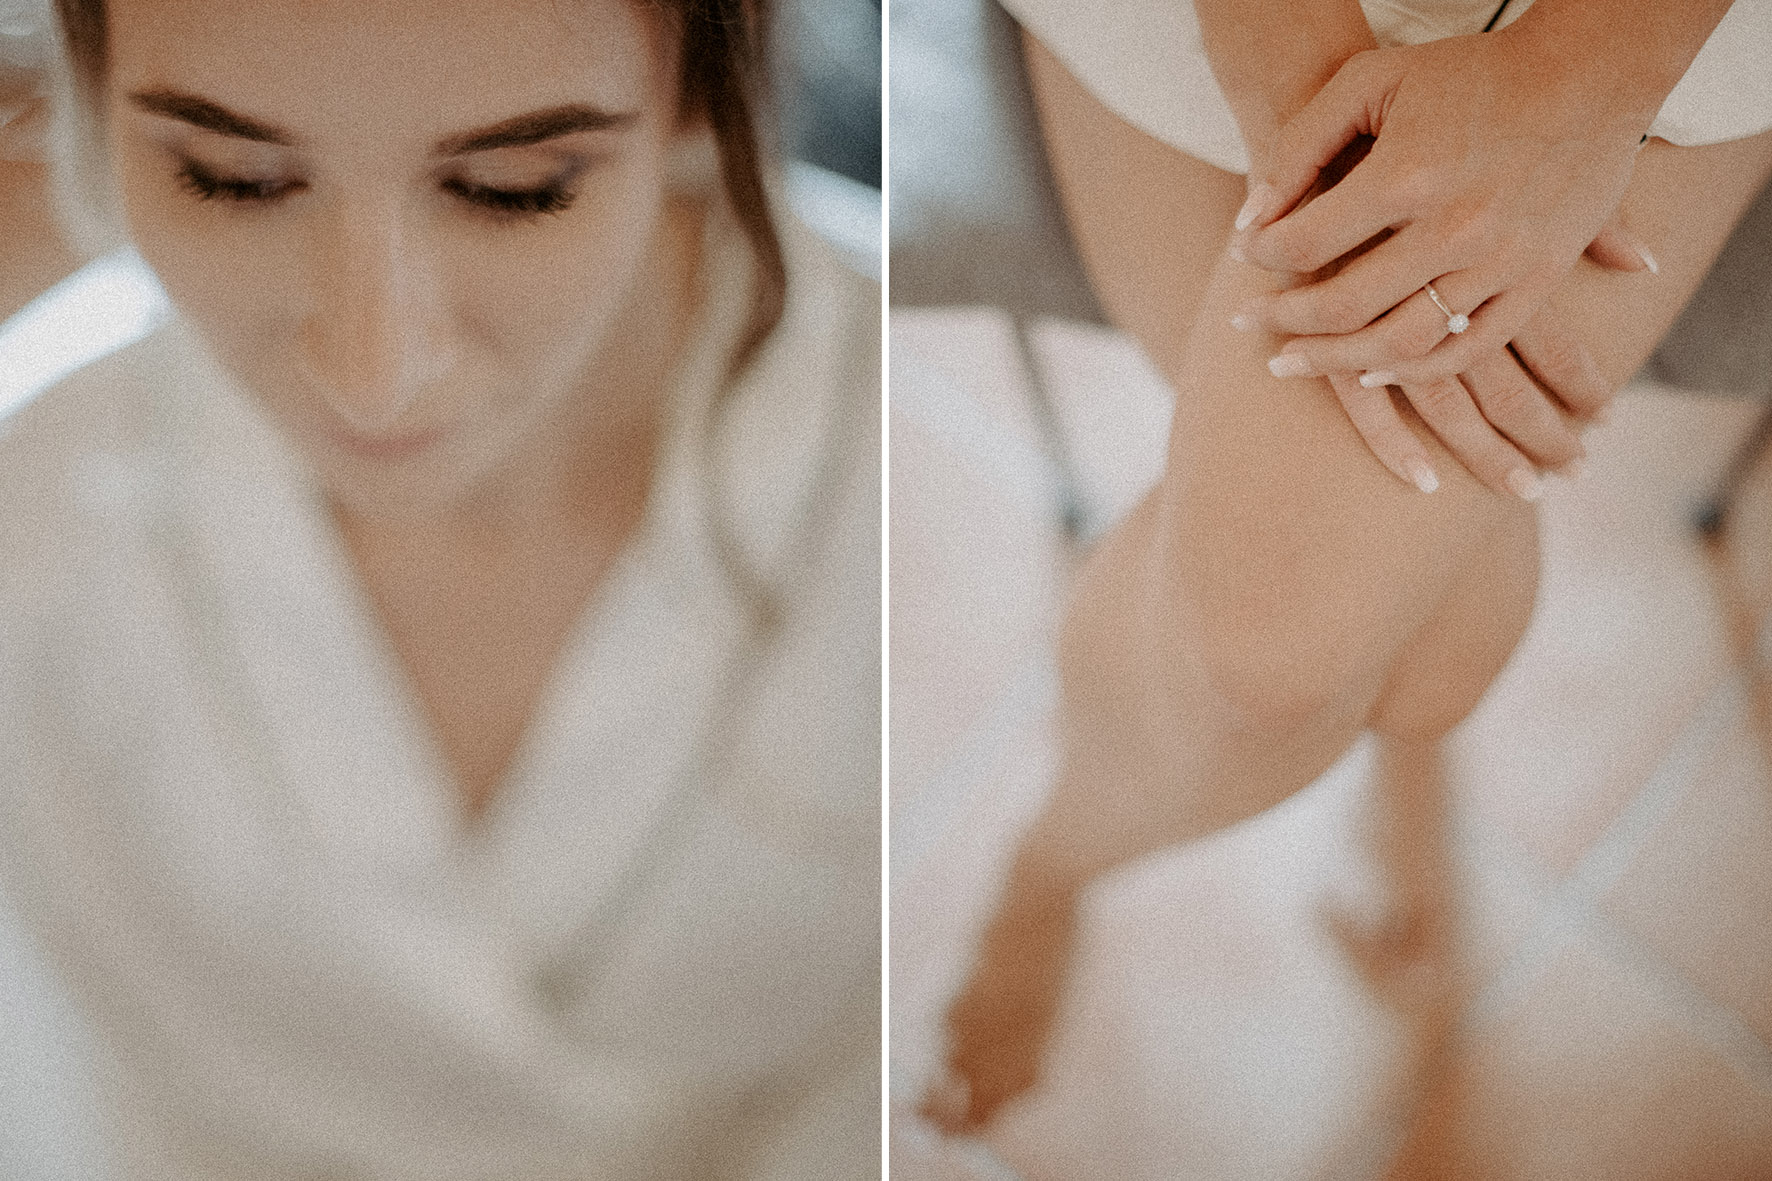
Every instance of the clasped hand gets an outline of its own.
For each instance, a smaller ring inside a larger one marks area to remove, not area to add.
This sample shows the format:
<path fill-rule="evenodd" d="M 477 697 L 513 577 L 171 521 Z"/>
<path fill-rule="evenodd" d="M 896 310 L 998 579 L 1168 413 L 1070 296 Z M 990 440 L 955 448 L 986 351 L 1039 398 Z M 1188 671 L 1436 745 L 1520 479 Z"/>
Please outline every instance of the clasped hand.
<path fill-rule="evenodd" d="M 1264 167 L 1255 173 L 1231 243 L 1232 254 L 1271 270 L 1311 276 L 1336 263 L 1332 274 L 1255 301 L 1232 321 L 1237 328 L 1269 330 L 1294 337 L 1269 365 L 1278 376 L 1325 375 L 1372 452 L 1395 474 L 1427 492 L 1439 484 L 1424 445 L 1406 425 L 1387 387 L 1397 386 L 1432 432 L 1483 484 L 1531 499 L 1538 491 L 1537 467 L 1567 470 L 1585 455 L 1578 429 L 1604 408 L 1612 393 L 1586 349 L 1566 331 L 1548 298 L 1583 253 L 1610 270 L 1655 272 L 1654 258 L 1613 220 L 1631 177 L 1642 129 L 1610 109 L 1603 81 L 1585 77 L 1568 61 L 1552 60 L 1506 31 L 1357 53 L 1281 132 Z M 1371 150 L 1339 182 L 1308 201 L 1324 169 L 1360 136 L 1372 137 Z M 1450 312 L 1468 317 L 1468 328 L 1456 334 L 1424 288 L 1430 281 Z"/>

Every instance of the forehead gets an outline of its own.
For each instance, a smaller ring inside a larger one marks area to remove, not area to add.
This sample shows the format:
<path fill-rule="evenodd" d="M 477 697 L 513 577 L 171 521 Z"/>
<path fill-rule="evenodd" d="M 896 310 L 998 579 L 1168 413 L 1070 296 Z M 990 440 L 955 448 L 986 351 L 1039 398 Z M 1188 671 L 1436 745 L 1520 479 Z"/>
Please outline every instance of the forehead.
<path fill-rule="evenodd" d="M 663 24 L 650 7 L 629 0 L 109 0 L 110 85 L 114 95 L 156 85 L 192 92 L 235 110 L 290 127 L 320 143 L 336 137 L 431 140 L 527 111 L 578 102 L 618 112 L 662 108 L 674 95 L 673 70 Z"/>

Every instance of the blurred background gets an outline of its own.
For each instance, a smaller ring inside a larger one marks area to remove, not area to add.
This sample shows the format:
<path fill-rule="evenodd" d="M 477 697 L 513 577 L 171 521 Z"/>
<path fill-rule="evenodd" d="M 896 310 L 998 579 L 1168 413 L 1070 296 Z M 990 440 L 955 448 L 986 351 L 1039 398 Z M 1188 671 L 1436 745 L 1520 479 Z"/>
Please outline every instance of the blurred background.
<path fill-rule="evenodd" d="M 1415 800 L 1384 795 L 1365 743 L 1294 799 L 1246 823 L 1112 874 L 1090 890 L 1074 985 L 1065 998 L 1043 1081 L 977 1140 L 942 1140 L 913 1110 L 942 1061 L 941 1015 L 964 978 L 1008 851 L 1051 775 L 1052 638 L 1079 555 L 1144 493 L 1160 472 L 1173 397 L 1136 345 L 1104 323 L 1071 247 L 1041 150 L 1012 20 L 992 0 L 893 0 L 891 36 L 891 846 L 893 1175 L 897 1178 L 1405 1178 L 1624 1179 L 1772 1177 L 1772 780 L 1767 757 L 1767 666 L 1772 657 L 1772 482 L 1757 450 L 1772 374 L 1772 194 L 1761 196 L 1673 331 L 1590 440 L 1590 478 L 1553 487 L 1542 504 L 1544 579 L 1532 626 L 1504 675 L 1451 743 L 1448 790 Z M 1344 937 L 1396 906 L 1433 919 L 1406 955 Z"/>
<path fill-rule="evenodd" d="M 166 314 L 165 300 L 151 274 L 129 255 L 82 260 L 62 237 L 49 209 L 42 139 L 46 119 L 43 80 L 48 0 L 0 0 L 0 433 L 11 411 L 67 373 L 149 332 Z M 774 39 L 779 137 L 786 160 L 785 197 L 797 215 L 844 252 L 858 270 L 878 277 L 881 267 L 881 11 L 878 0 L 784 0 L 777 10 Z M 108 1176 L 86 1081 L 96 1052 L 4 896 L 0 896 L 0 1179 L 88 1181 Z"/>

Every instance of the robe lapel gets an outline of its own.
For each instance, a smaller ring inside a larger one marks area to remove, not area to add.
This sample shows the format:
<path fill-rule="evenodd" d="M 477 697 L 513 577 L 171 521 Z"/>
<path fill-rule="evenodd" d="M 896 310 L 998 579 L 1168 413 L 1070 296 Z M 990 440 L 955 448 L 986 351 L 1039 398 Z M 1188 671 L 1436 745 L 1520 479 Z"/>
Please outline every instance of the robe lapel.
<path fill-rule="evenodd" d="M 262 731 L 239 736 L 264 748 L 261 763 L 273 767 L 306 826 L 299 836 L 336 869 L 379 881 L 429 871 L 446 851 L 455 828 L 447 777 L 395 659 L 355 578 L 319 495 L 288 446 L 191 341 L 194 378 L 181 395 L 189 399 L 178 440 L 187 461 L 180 464 L 192 545 L 212 586 L 220 648 L 238 652 L 241 688 L 250 698 L 236 716 L 262 719 Z"/>
<path fill-rule="evenodd" d="M 666 430 L 641 530 L 599 591 L 561 661 L 505 789 L 490 811 L 481 844 L 463 848 L 469 870 L 509 933 L 538 961 L 618 920 L 626 899 L 658 846 L 689 823 L 700 807 L 698 771 L 725 702 L 730 702 L 752 625 L 748 606 L 718 556 L 707 478 L 709 459 L 704 427 L 748 302 L 750 274 L 743 241 L 711 219 L 703 274 L 711 277 L 689 347 L 670 384 Z"/>

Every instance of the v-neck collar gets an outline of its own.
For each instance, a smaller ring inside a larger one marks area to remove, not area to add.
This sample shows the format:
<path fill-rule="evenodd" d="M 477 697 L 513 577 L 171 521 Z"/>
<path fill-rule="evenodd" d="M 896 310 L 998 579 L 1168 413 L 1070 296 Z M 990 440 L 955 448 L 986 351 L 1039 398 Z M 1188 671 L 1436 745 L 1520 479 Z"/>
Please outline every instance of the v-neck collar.
<path fill-rule="evenodd" d="M 259 765 L 273 768 L 304 826 L 294 837 L 353 880 L 427 889 L 449 882 L 476 892 L 513 936 L 545 947 L 579 928 L 617 886 L 685 784 L 748 627 L 745 606 L 718 556 L 708 515 L 709 448 L 701 430 L 749 300 L 750 263 L 743 241 L 710 226 L 698 318 L 672 382 L 657 467 L 641 524 L 592 597 L 556 663 L 501 786 L 484 814 L 468 822 L 442 752 L 316 486 L 288 444 L 222 373 L 184 324 L 165 328 L 179 361 L 174 445 L 182 454 L 183 513 L 219 609 L 205 621 L 238 656 L 244 717 L 262 719 L 262 731 L 238 736 L 262 747 Z"/>

